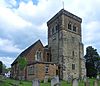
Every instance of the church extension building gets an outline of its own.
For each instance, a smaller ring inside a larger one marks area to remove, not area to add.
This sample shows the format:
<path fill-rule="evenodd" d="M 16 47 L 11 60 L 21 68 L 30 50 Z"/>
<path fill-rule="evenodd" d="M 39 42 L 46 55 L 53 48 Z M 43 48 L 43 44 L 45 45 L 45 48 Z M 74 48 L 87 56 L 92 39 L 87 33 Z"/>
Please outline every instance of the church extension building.
<path fill-rule="evenodd" d="M 43 80 L 45 78 L 50 78 L 48 77 L 53 78 L 51 77 L 56 76 L 56 71 L 58 68 L 55 63 L 51 62 L 50 63 L 49 53 L 48 46 L 43 46 L 43 45 L 39 39 L 38 41 L 34 43 L 34 44 L 30 46 L 19 55 L 11 65 L 11 76 L 14 80 L 15 79 L 21 80 L 19 79 L 26 80 L 32 80 L 36 78 L 40 79 L 38 80 Z M 25 58 L 27 62 L 27 66 L 23 69 L 25 70 L 21 70 L 19 69 L 18 60 L 20 58 Z"/>
<path fill-rule="evenodd" d="M 83 53 L 84 53 L 83 49 L 82 36 L 81 31 L 81 27 L 82 19 L 71 13 L 63 9 L 61 9 L 58 13 L 47 22 L 48 30 L 48 46 L 43 46 L 40 40 L 39 40 L 24 51 L 21 53 L 11 65 L 12 69 L 11 76 L 16 79 L 20 79 L 21 75 L 20 76 L 20 71 L 18 65 L 18 58 L 21 57 L 25 57 L 28 63 L 24 70 L 23 71 L 23 79 L 27 80 L 31 80 L 35 78 L 39 78 L 37 79 L 42 80 L 45 78 L 51 78 L 54 76 L 58 75 L 60 79 L 64 80 L 68 80 L 70 78 L 82 78 L 87 75 L 86 74 L 85 61 L 83 57 Z"/>

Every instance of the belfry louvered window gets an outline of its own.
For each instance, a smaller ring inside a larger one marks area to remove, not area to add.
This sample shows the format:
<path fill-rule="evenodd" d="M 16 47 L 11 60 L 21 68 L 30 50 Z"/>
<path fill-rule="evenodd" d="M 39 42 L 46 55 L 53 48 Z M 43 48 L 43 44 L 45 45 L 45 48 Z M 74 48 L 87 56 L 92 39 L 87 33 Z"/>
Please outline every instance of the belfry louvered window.
<path fill-rule="evenodd" d="M 68 23 L 68 29 L 71 30 L 72 28 L 71 27 L 71 23 Z"/>

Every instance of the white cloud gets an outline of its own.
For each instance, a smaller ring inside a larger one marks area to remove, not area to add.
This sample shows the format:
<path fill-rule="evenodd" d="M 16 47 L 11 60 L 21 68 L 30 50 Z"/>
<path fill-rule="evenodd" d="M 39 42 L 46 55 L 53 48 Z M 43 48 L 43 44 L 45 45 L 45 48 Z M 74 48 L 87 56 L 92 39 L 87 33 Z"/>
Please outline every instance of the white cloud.
<path fill-rule="evenodd" d="M 4 52 L 6 52 L 15 53 L 13 52 L 18 53 L 22 51 L 23 50 L 21 50 L 16 46 L 18 45 L 14 45 L 13 42 L 7 39 L 1 39 L 0 37 L 0 50 Z"/>
<path fill-rule="evenodd" d="M 94 43 L 99 42 L 99 38 L 97 37 L 100 37 L 100 32 L 99 27 L 100 21 L 91 21 L 89 22 L 85 25 L 84 36 L 84 40 L 85 44 L 86 42 L 90 43 L 89 42 L 93 44 L 93 42 L 96 42 Z"/>
<path fill-rule="evenodd" d="M 38 6 L 34 5 L 33 5 L 32 1 L 30 1 L 27 3 L 21 2 L 19 8 L 14 10 L 18 11 L 18 15 L 19 13 L 22 14 L 24 17 L 24 15 L 28 16 L 32 16 L 31 17 L 35 15 L 36 11 L 36 7 Z"/>
<path fill-rule="evenodd" d="M 0 34 L 0 37 L 2 33 L 5 39 L 1 38 L 0 39 L 0 46 L 3 51 L 10 52 L 18 52 L 22 51 L 17 47 L 19 46 L 17 43 L 21 44 L 19 45 L 22 46 L 23 46 L 26 44 L 30 44 L 33 43 L 40 38 L 43 41 L 48 41 L 46 40 L 47 36 L 47 26 L 46 24 L 48 20 L 56 14 L 59 10 L 63 8 L 62 0 L 39 0 L 37 5 L 34 5 L 32 1 L 33 0 L 30 0 L 26 3 L 25 4 L 22 0 L 21 3 L 20 1 L 19 8 L 15 9 L 5 8 L 14 5 L 12 6 L 16 5 L 16 4 L 15 0 L 10 0 L 9 3 L 6 3 L 5 0 L 0 0 L 0 25 L 1 23 L 0 30 L 3 32 Z M 99 27 L 100 21 L 100 17 L 99 19 L 100 12 L 99 7 L 100 9 L 100 0 L 90 1 L 92 0 L 63 0 L 64 2 L 64 9 L 67 10 L 72 13 L 82 18 L 83 22 L 82 23 L 82 36 L 85 47 L 85 48 L 90 45 L 92 45 L 96 48 L 99 49 L 98 51 L 100 52 L 100 49 L 97 47 L 100 47 L 100 39 L 99 41 L 100 33 Z M 10 38 L 12 40 L 9 40 L 6 38 Z M 30 46 L 28 45 L 25 47 Z M 14 2 L 14 3 L 11 2 L 15 1 Z M 19 42 L 17 41 L 20 40 Z M 48 42 L 44 43 L 45 44 Z M 3 48 L 4 46 L 4 50 Z"/>
<path fill-rule="evenodd" d="M 50 20 L 50 17 L 54 15 L 61 7 L 61 4 L 58 2 L 61 0 L 55 0 L 57 1 L 53 0 L 39 0 L 39 3 L 37 5 L 33 5 L 32 1 L 31 0 L 27 3 L 21 2 L 19 8 L 14 10 L 16 11 L 15 12 L 23 18 L 27 20 L 27 21 L 31 21 L 33 24 L 38 25 L 39 25 L 45 22 L 46 23 L 49 18 Z"/>
<path fill-rule="evenodd" d="M 11 63 L 15 60 L 15 58 L 7 57 L 0 57 L 0 61 L 4 62 L 2 63 L 5 64 L 7 68 L 11 67 Z"/>
<path fill-rule="evenodd" d="M 16 7 L 17 3 L 16 0 L 5 0 L 7 3 L 6 2 L 7 6 L 7 7 L 11 8 Z"/>
<path fill-rule="evenodd" d="M 0 7 L 6 7 L 7 4 L 6 4 L 5 0 L 0 0 Z"/>
<path fill-rule="evenodd" d="M 100 1 L 98 0 L 93 1 L 89 0 L 70 0 L 69 4 L 67 1 L 67 0 L 65 2 L 65 4 L 68 4 L 66 5 L 65 6 L 66 10 L 67 9 L 71 12 L 73 12 L 80 15 L 80 16 L 85 17 L 91 12 L 93 13 L 93 10 L 99 5 Z"/>
<path fill-rule="evenodd" d="M 15 13 L 10 9 L 5 7 L 0 7 L 0 12 L 1 10 L 0 17 L 0 22 L 3 28 L 4 28 L 7 30 L 14 31 L 23 29 L 28 26 L 29 26 L 33 25 L 31 23 L 26 21 Z M 6 25 L 6 28 L 5 27 Z"/>

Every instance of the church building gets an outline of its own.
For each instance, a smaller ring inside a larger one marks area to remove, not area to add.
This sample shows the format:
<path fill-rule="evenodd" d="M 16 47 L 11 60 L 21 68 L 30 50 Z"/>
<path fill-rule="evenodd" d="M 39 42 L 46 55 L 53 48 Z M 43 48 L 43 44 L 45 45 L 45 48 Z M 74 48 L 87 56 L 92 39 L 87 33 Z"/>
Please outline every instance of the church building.
<path fill-rule="evenodd" d="M 81 27 L 82 19 L 79 17 L 63 9 L 61 9 L 58 13 L 51 18 L 47 23 L 48 29 L 48 44 L 45 48 L 40 41 L 39 41 L 34 44 L 33 45 L 37 46 L 32 48 L 32 45 L 31 47 L 31 53 L 30 50 L 30 48 L 27 48 L 26 52 L 24 52 L 23 56 L 26 55 L 28 63 L 26 68 L 24 72 L 24 77 L 26 77 L 26 80 L 31 80 L 35 78 L 39 78 L 41 80 L 45 78 L 45 77 L 49 77 L 51 78 L 54 76 L 58 75 L 61 80 L 67 80 L 70 78 L 84 78 L 82 77 L 86 76 L 85 59 L 83 58 L 84 56 L 84 46 L 82 42 L 82 33 Z M 18 67 L 17 60 L 15 60 L 12 64 L 12 77 L 14 77 L 14 72 L 15 74 L 18 69 L 16 70 L 14 70 L 15 68 L 15 63 L 16 63 Z M 38 66 L 38 70 L 36 69 L 36 65 Z M 38 59 L 40 56 L 41 54 L 41 57 L 42 58 Z M 31 72 L 30 76 L 29 74 L 31 70 Z M 36 55 L 39 54 L 39 56 Z M 37 45 L 35 44 L 38 43 Z M 21 71 L 17 72 L 18 73 Z M 40 45 L 40 49 L 39 47 Z M 29 55 L 29 51 L 30 53 Z M 30 67 L 30 71 L 29 69 Z M 35 54 L 32 54 L 33 53 Z M 35 73 L 32 73 L 33 72 Z M 40 72 L 42 73 L 39 73 Z M 46 73 L 47 72 L 49 73 Z"/>

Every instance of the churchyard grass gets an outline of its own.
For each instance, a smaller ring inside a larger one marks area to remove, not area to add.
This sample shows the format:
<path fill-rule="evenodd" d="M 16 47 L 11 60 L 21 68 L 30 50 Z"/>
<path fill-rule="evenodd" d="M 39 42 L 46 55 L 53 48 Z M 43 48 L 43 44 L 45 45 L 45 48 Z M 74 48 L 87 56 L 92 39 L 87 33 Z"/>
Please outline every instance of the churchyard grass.
<path fill-rule="evenodd" d="M 84 81 L 82 80 L 83 81 L 79 81 L 79 86 L 84 86 Z"/>
<path fill-rule="evenodd" d="M 40 86 L 50 86 L 50 83 L 40 83 Z"/>
<path fill-rule="evenodd" d="M 7 79 L 8 78 L 4 79 L 0 79 L 0 86 L 12 86 L 16 84 L 16 86 L 32 86 L 32 82 L 30 81 L 21 81 L 21 84 L 19 80 Z M 61 86 L 71 86 L 71 84 L 70 84 L 65 81 L 61 81 Z M 50 82 L 48 83 L 40 83 L 40 86 L 50 86 L 51 85 Z M 89 79 L 90 83 L 90 86 L 93 86 L 93 81 L 96 79 Z M 80 81 L 79 84 L 79 86 L 84 86 L 84 82 L 82 81 Z M 100 84 L 100 81 L 99 82 Z"/>
<path fill-rule="evenodd" d="M 95 79 L 89 79 L 90 81 L 90 86 L 93 86 L 93 83 Z"/>
<path fill-rule="evenodd" d="M 71 84 L 65 81 L 61 81 L 61 86 L 73 86 Z"/>
<path fill-rule="evenodd" d="M 32 82 L 28 81 L 21 81 L 21 84 L 19 80 L 8 79 L 6 78 L 7 79 L 3 79 L 1 80 L 0 78 L 0 86 L 16 86 L 14 85 L 19 86 L 32 86 Z"/>

